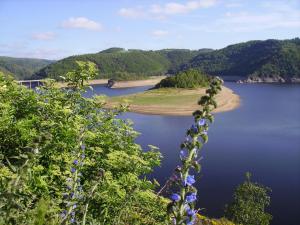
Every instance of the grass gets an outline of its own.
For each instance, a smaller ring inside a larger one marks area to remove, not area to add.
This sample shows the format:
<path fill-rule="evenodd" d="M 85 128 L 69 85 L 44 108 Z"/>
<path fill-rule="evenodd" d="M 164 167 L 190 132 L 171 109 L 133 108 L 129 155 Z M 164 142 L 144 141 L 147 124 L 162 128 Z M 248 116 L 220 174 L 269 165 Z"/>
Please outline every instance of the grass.
<path fill-rule="evenodd" d="M 120 103 L 126 101 L 130 103 L 130 104 L 143 106 L 144 105 L 151 105 L 174 106 L 179 106 L 183 104 L 185 105 L 196 104 L 198 100 L 203 92 L 198 89 L 190 89 L 170 88 L 161 88 L 159 89 L 149 90 L 142 93 L 133 94 L 129 95 L 114 97 L 110 98 L 108 102 L 115 103 Z"/>

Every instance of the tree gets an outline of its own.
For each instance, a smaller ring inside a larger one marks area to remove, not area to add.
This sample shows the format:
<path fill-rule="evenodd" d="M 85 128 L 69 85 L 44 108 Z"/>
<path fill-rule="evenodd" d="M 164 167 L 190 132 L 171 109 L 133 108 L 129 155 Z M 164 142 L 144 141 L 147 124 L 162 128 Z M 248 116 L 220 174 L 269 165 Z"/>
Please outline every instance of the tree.
<path fill-rule="evenodd" d="M 259 184 L 251 182 L 250 177 L 251 179 L 251 174 L 246 172 L 246 178 L 245 182 L 237 187 L 233 196 L 233 200 L 230 204 L 225 207 L 225 217 L 234 222 L 238 224 L 247 225 L 269 225 L 272 218 L 270 214 L 265 212 L 266 207 L 270 205 L 270 198 L 268 194 L 270 189 Z"/>

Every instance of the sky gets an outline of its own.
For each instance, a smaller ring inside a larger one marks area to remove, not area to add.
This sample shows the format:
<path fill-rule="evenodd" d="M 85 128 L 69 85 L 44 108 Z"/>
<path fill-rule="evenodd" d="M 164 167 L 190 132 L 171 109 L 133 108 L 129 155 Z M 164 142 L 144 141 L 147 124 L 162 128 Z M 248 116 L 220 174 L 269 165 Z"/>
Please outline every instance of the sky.
<path fill-rule="evenodd" d="M 5 56 L 35 58 L 60 59 L 72 55 L 97 52 L 112 47 L 122 47 L 126 49 L 137 49 L 152 50 L 168 48 L 180 48 L 193 49 L 208 48 L 219 49 L 231 44 L 253 40 L 278 39 L 288 39 L 300 36 L 300 0 L 0 0 L 0 55 Z"/>

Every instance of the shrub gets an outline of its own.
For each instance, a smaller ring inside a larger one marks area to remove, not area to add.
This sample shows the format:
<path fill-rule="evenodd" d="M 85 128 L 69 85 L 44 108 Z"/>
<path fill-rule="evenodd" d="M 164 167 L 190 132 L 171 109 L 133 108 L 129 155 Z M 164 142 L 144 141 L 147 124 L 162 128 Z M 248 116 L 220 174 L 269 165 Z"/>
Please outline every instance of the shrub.
<path fill-rule="evenodd" d="M 85 82 L 95 74 L 96 68 L 92 63 L 77 62 L 79 68 L 68 73 L 65 78 L 69 85 L 67 89 L 63 90 L 55 87 L 54 83 L 49 80 L 44 86 L 34 91 L 21 86 L 11 79 L 6 78 L 0 73 L 0 224 L 67 224 L 71 223 L 94 224 L 165 224 L 166 216 L 165 210 L 167 200 L 162 197 L 158 197 L 153 191 L 156 185 L 146 178 L 146 174 L 150 173 L 154 167 L 160 164 L 161 155 L 153 148 L 144 153 L 141 147 L 134 142 L 138 134 L 134 131 L 130 122 L 115 117 L 125 108 L 123 107 L 109 111 L 102 109 L 103 104 L 97 97 L 89 99 L 82 97 L 82 93 L 86 90 Z"/>
<path fill-rule="evenodd" d="M 270 205 L 270 198 L 268 194 L 270 189 L 259 184 L 251 182 L 250 177 L 251 179 L 251 174 L 246 172 L 246 178 L 245 182 L 237 187 L 234 194 L 232 203 L 225 207 L 225 216 L 229 219 L 238 224 L 249 225 L 269 225 L 272 218 L 272 216 L 265 212 L 265 208 Z"/>

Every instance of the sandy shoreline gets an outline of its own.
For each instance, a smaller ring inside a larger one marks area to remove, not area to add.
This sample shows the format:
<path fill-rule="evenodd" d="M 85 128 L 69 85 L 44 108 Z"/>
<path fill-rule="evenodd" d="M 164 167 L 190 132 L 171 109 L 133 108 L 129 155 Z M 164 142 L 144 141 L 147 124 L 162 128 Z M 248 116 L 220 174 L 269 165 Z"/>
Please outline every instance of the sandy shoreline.
<path fill-rule="evenodd" d="M 112 88 L 127 88 L 144 86 L 148 86 L 155 85 L 167 76 L 152 76 L 148 78 L 150 79 L 141 80 L 125 81 L 116 81 Z M 94 79 L 96 80 L 91 80 L 88 82 L 90 86 L 91 85 L 105 85 L 108 83 L 108 79 Z M 66 84 L 61 82 L 58 82 L 58 86 L 61 87 L 66 87 Z"/>
<path fill-rule="evenodd" d="M 153 104 L 141 105 L 132 103 L 131 105 L 129 102 L 129 111 L 144 114 L 160 115 L 181 116 L 191 116 L 195 110 L 199 109 L 199 105 L 197 103 L 197 99 L 201 99 L 199 97 L 205 93 L 205 89 L 201 88 L 202 89 L 190 90 L 186 90 L 182 91 L 181 96 L 186 97 L 187 101 L 182 104 L 167 105 L 157 104 L 158 105 Z M 232 90 L 228 88 L 223 86 L 221 92 L 216 96 L 216 100 L 219 107 L 213 111 L 215 113 L 224 112 L 232 110 L 236 108 L 240 105 L 240 100 L 239 96 L 235 94 Z M 108 101 L 106 108 L 112 108 L 119 104 L 113 101 L 113 103 Z M 192 94 L 196 94 L 196 98 L 189 101 L 189 96 Z M 125 100 L 127 96 L 123 96 Z"/>

